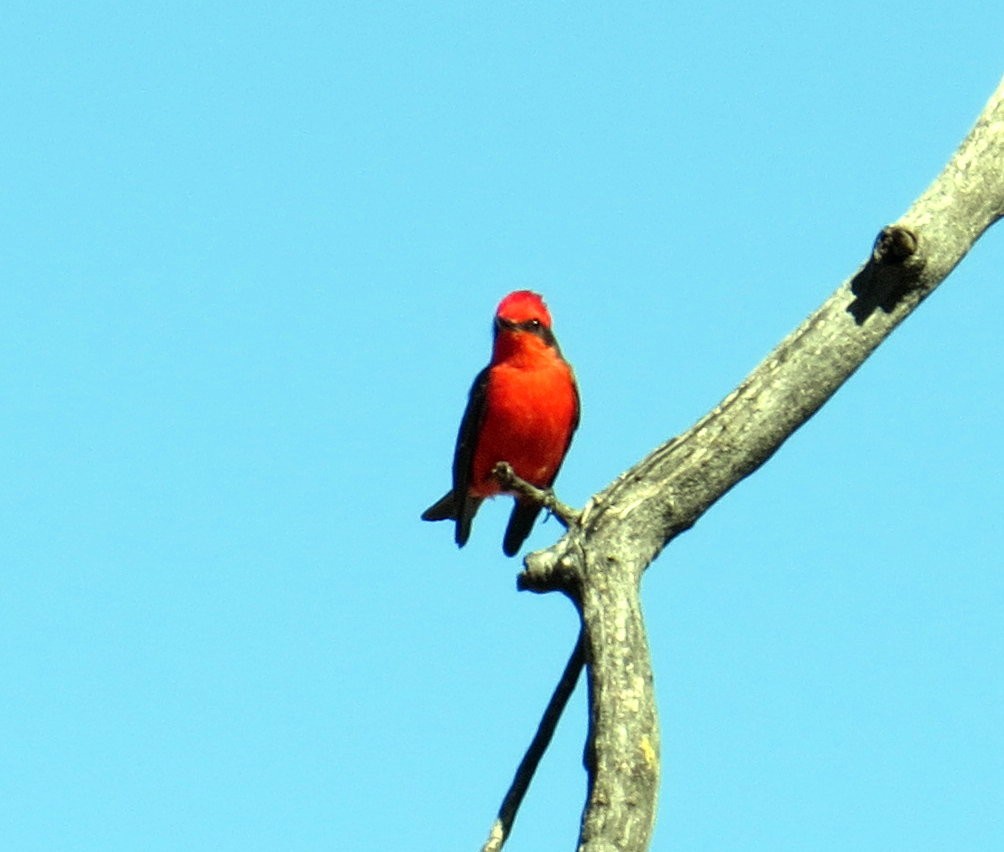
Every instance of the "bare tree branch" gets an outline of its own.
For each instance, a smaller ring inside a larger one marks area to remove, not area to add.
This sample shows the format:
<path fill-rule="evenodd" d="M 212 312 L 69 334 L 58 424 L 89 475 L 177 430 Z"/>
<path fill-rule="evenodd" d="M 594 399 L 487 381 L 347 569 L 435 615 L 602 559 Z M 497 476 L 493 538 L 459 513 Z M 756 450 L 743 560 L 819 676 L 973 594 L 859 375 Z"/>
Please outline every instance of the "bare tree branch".
<path fill-rule="evenodd" d="M 648 848 L 654 822 L 659 771 L 659 742 L 650 659 L 638 593 L 641 575 L 668 542 L 695 523 L 710 506 L 763 463 L 836 392 L 873 351 L 950 273 L 982 233 L 1004 214 L 1004 80 L 942 173 L 898 221 L 882 230 L 867 262 L 771 353 L 729 396 L 684 434 L 665 443 L 592 498 L 565 536 L 551 548 L 529 555 L 519 586 L 538 592 L 561 590 L 573 598 L 581 612 L 585 658 L 589 667 L 590 732 L 587 753 L 590 792 L 583 817 L 579 849 L 591 852 L 639 852 Z"/>
<path fill-rule="evenodd" d="M 541 505 L 560 521 L 566 529 L 581 521 L 581 511 L 574 509 L 559 501 L 551 489 L 541 489 L 517 476 L 511 465 L 505 461 L 500 461 L 493 467 L 492 474 L 505 491 L 515 492 L 530 501 Z"/>
<path fill-rule="evenodd" d="M 538 765 L 550 742 L 559 720 L 576 685 L 583 666 L 583 644 L 581 633 L 542 717 L 538 730 L 517 769 L 512 783 L 503 801 L 482 852 L 499 852 L 510 834 L 518 809 L 528 789 Z"/>

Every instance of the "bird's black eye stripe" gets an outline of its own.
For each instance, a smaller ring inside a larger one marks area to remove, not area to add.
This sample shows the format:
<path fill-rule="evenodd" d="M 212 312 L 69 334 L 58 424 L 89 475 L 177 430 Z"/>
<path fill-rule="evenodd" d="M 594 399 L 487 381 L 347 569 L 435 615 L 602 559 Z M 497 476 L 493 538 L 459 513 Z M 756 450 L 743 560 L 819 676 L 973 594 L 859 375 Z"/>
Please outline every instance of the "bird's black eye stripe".
<path fill-rule="evenodd" d="M 555 339 L 551 330 L 538 319 L 531 319 L 518 322 L 497 318 L 495 325 L 495 329 L 496 333 L 503 328 L 522 331 L 532 334 L 540 338 L 549 345 L 555 345 Z"/>
<path fill-rule="evenodd" d="M 546 343 L 550 345 L 554 344 L 555 340 L 554 336 L 550 329 L 537 319 L 531 319 L 517 324 L 520 329 L 539 337 Z"/>

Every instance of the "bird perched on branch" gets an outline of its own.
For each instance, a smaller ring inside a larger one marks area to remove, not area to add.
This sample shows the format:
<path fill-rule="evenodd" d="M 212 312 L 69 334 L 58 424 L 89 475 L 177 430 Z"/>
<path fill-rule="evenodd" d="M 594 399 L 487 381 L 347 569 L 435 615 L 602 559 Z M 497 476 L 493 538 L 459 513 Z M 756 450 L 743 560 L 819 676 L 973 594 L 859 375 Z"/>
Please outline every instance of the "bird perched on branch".
<path fill-rule="evenodd" d="M 475 378 L 459 430 L 453 463 L 453 482 L 451 490 L 422 514 L 423 521 L 455 520 L 455 539 L 460 548 L 467 542 L 473 518 L 483 500 L 504 492 L 491 472 L 497 462 L 508 462 L 518 477 L 542 489 L 550 489 L 567 452 L 579 420 L 579 397 L 572 368 L 563 358 L 552 330 L 552 318 L 541 296 L 525 289 L 508 294 L 497 307 L 493 327 L 493 345 L 490 363 Z M 514 556 L 528 536 L 542 506 L 516 494 L 503 542 L 504 554 Z"/>

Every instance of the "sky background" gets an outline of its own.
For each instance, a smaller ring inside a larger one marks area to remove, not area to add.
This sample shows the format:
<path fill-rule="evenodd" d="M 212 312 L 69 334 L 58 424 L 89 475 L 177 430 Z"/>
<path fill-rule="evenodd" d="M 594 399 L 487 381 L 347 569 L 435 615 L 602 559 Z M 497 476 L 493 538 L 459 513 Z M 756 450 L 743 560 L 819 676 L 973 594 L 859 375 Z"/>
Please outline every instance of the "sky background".
<path fill-rule="evenodd" d="M 942 168 L 1004 72 L 1004 5 L 948 3 L 731 3 L 20 3 L 5 3 L 0 36 L 0 832 L 10 850 L 469 850 L 478 849 L 578 630 L 567 600 L 515 592 L 519 562 L 500 553 L 508 500 L 484 507 L 462 552 L 447 524 L 421 524 L 417 515 L 446 489 L 456 430 L 471 379 L 487 360 L 494 305 L 512 288 L 542 291 L 580 383 L 584 415 L 557 490 L 575 506 L 716 403 L 864 259 L 879 228 L 898 217 Z M 662 554 L 643 582 L 662 726 L 663 781 L 653 850 L 1004 849 L 1004 569 L 1002 406 L 1004 227 L 999 225 L 809 424 Z M 584 691 L 578 691 L 517 822 L 511 852 L 573 849 L 583 797 Z M 529 541 L 543 548 L 561 533 L 550 520 Z"/>

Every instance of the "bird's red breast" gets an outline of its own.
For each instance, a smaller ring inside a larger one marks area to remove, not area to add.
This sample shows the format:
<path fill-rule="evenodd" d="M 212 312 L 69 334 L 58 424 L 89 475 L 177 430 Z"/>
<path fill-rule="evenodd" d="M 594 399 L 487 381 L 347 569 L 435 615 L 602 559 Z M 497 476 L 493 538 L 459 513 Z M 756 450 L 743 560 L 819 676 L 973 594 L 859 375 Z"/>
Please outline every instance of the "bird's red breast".
<path fill-rule="evenodd" d="M 484 418 L 474 455 L 470 491 L 471 495 L 484 497 L 499 493 L 499 485 L 491 475 L 492 468 L 500 460 L 509 461 L 518 477 L 545 489 L 552 484 L 566 452 L 578 417 L 578 401 L 572 370 L 554 347 L 547 346 L 538 338 L 525 332 L 518 332 L 525 340 L 500 340 L 504 357 L 490 367 L 487 385 Z"/>

